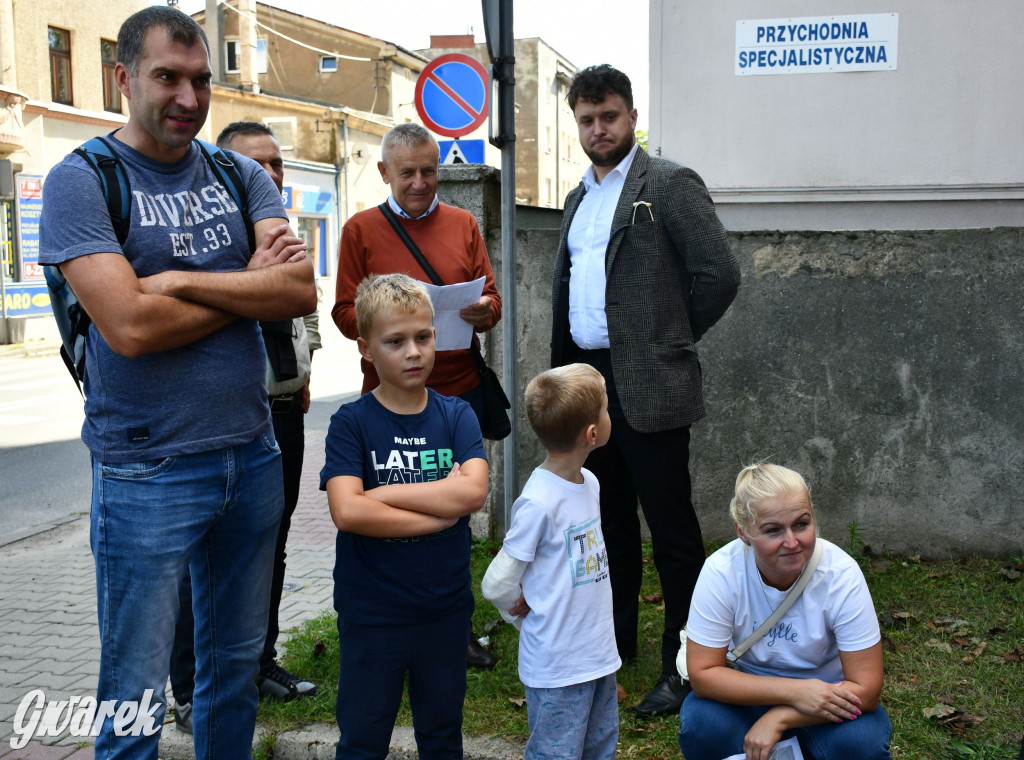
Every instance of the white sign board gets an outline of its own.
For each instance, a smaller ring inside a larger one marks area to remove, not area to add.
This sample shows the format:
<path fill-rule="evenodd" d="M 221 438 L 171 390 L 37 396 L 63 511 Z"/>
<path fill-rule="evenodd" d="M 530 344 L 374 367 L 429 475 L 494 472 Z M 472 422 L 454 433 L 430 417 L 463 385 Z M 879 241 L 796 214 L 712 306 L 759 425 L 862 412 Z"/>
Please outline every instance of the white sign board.
<path fill-rule="evenodd" d="M 891 70 L 897 69 L 898 29 L 898 13 L 821 17 L 742 20 L 736 22 L 735 76 Z"/>

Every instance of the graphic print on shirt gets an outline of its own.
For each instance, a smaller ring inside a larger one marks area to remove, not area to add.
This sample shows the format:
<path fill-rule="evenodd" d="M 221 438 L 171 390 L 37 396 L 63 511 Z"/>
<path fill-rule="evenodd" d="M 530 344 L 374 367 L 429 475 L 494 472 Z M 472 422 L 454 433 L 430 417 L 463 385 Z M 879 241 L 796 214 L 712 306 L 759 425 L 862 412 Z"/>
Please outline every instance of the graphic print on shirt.
<path fill-rule="evenodd" d="M 599 516 L 588 521 L 570 526 L 564 531 L 570 575 L 574 586 L 608 580 L 608 558 Z"/>
<path fill-rule="evenodd" d="M 762 636 L 762 640 L 767 639 L 766 644 L 771 647 L 780 642 L 789 642 L 796 644 L 798 640 L 798 632 L 794 630 L 793 624 L 780 621 Z M 754 620 L 751 628 L 751 632 L 755 631 L 761 623 L 761 621 Z"/>
<path fill-rule="evenodd" d="M 449 474 L 454 464 L 453 450 L 449 448 L 433 449 L 416 449 L 403 447 L 427 446 L 426 438 L 406 438 L 395 436 L 393 442 L 397 446 L 384 453 L 371 448 L 370 455 L 372 465 L 377 477 L 377 485 L 420 483 L 441 480 Z"/>
<path fill-rule="evenodd" d="M 173 257 L 189 257 L 231 246 L 232 240 L 228 227 L 223 220 L 226 214 L 237 214 L 239 210 L 230 194 L 218 181 L 197 191 L 187 190 L 170 194 L 163 193 L 155 194 L 133 191 L 134 200 L 132 206 L 140 227 L 166 227 L 175 230 L 169 233 Z M 201 233 L 186 229 L 203 226 Z"/>

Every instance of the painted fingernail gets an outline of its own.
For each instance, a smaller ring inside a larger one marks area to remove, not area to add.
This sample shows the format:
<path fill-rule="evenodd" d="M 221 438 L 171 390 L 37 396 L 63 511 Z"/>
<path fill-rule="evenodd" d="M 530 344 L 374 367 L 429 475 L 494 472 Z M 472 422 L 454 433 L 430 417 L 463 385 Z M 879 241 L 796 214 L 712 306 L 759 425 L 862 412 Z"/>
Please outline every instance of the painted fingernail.
<path fill-rule="evenodd" d="M 858 716 L 862 714 L 862 711 L 859 709 L 858 709 L 855 711 Z"/>

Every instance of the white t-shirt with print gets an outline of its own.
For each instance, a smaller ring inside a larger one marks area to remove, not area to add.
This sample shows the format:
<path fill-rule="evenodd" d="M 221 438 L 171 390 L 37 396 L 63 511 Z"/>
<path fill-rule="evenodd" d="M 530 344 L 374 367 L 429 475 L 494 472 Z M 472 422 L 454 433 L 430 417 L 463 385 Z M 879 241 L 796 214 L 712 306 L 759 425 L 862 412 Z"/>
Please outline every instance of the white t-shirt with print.
<path fill-rule="evenodd" d="M 800 597 L 775 626 L 748 650 L 736 664 L 741 670 L 758 675 L 821 679 L 832 683 L 844 679 L 838 651 L 854 652 L 869 648 L 880 641 L 880 629 L 872 600 L 861 569 L 852 558 L 832 543 L 819 537 L 823 547 L 821 559 L 810 582 Z M 756 567 L 752 548 L 737 539 L 717 551 L 705 562 L 693 595 L 686 629 L 688 638 L 705 647 L 733 649 L 771 615 L 787 593 L 764 584 Z"/>
<path fill-rule="evenodd" d="M 528 563 L 522 577 L 522 590 L 531 610 L 522 621 L 519 657 L 519 676 L 524 685 L 534 688 L 556 688 L 597 679 L 617 671 L 621 664 L 616 648 L 607 555 L 600 519 L 599 486 L 595 476 L 583 468 L 584 484 L 572 483 L 549 471 L 537 467 L 514 505 L 510 527 L 502 547 L 509 556 Z"/>

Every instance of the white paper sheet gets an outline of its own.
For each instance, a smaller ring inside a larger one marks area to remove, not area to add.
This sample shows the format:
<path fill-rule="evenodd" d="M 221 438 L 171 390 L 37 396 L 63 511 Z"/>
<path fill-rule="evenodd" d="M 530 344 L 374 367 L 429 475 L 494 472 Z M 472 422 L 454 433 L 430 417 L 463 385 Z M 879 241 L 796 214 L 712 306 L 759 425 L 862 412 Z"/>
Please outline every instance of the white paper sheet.
<path fill-rule="evenodd" d="M 769 760 L 803 760 L 803 756 L 797 739 L 794 737 L 778 743 L 772 750 L 769 756 Z M 723 759 L 726 760 L 745 760 L 745 754 L 741 753 Z"/>
<path fill-rule="evenodd" d="M 441 351 L 470 348 L 474 328 L 460 317 L 459 310 L 475 304 L 480 300 L 485 282 L 485 277 L 481 277 L 470 282 L 439 286 L 429 283 L 424 283 L 432 300 L 435 313 L 434 325 L 437 333 L 435 351 Z"/>

